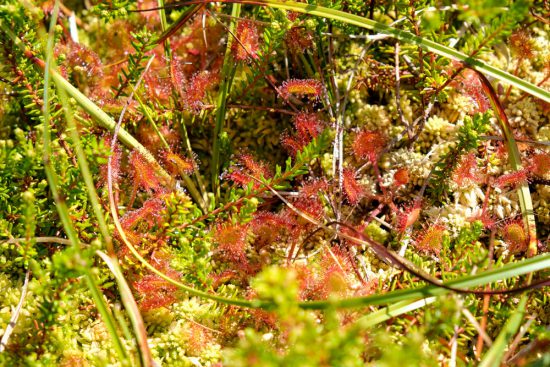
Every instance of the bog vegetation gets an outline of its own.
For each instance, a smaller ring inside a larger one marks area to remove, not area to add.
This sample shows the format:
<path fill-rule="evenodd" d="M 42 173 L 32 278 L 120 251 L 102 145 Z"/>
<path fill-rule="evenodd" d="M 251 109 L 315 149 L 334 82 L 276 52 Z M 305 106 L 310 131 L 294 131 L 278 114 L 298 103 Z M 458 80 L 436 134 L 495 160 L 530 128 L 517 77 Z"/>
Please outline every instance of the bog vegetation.
<path fill-rule="evenodd" d="M 550 85 L 549 4 L 545 1 L 465 0 L 460 1 L 268 0 L 196 1 L 64 1 L 4 0 L 0 6 L 0 334 L 0 366 L 468 366 L 541 366 L 550 364 L 549 254 L 550 218 Z"/>

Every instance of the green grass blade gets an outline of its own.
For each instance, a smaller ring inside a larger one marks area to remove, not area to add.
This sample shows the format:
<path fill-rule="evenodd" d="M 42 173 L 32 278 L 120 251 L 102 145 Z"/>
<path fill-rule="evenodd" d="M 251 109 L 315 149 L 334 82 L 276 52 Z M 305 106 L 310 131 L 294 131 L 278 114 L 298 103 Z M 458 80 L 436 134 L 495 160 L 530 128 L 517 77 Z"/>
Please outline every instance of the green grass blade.
<path fill-rule="evenodd" d="M 59 1 L 56 1 L 54 7 L 48 36 L 45 49 L 46 58 L 44 76 L 43 114 L 44 120 L 43 128 L 44 136 L 44 151 L 43 155 L 44 159 L 44 167 L 51 192 L 55 202 L 57 210 L 66 234 L 76 251 L 80 253 L 80 242 L 77 234 L 73 226 L 68 209 L 64 200 L 61 199 L 58 189 L 58 178 L 54 168 L 50 160 L 51 155 L 50 118 L 49 104 L 50 102 L 50 81 L 53 79 L 51 66 L 53 65 L 53 43 L 54 37 L 53 30 L 55 26 L 59 9 Z M 88 267 L 83 266 L 82 270 L 86 282 L 91 293 L 97 308 L 105 323 L 113 342 L 115 350 L 121 363 L 126 366 L 129 365 L 129 359 L 125 349 L 118 335 L 115 321 L 107 306 L 91 272 Z"/>
<path fill-rule="evenodd" d="M 424 307 L 436 301 L 436 296 L 414 301 L 407 301 L 397 302 L 375 312 L 369 313 L 368 315 L 361 318 L 357 321 L 356 326 L 360 328 L 369 328 L 373 326 L 405 313 Z"/>
<path fill-rule="evenodd" d="M 521 325 L 525 312 L 525 308 L 528 296 L 524 295 L 521 299 L 519 305 L 501 331 L 491 347 L 485 355 L 479 366 L 482 367 L 500 367 L 504 361 L 502 361 L 504 353 L 509 341 L 516 333 Z"/>

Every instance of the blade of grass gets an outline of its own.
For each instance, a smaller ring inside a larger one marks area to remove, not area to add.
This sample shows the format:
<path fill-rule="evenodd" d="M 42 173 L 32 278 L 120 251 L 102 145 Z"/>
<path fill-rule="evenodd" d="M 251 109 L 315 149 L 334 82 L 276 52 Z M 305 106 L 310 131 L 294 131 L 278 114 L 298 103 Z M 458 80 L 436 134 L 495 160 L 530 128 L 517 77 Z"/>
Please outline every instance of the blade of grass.
<path fill-rule="evenodd" d="M 106 264 L 115 278 L 117 282 L 121 296 L 122 301 L 127 311 L 135 331 L 139 347 L 138 350 L 139 351 L 142 363 L 146 367 L 155 365 L 147 339 L 147 332 L 142 317 L 132 293 L 132 292 L 118 264 L 118 260 L 109 256 L 101 251 L 96 251 L 96 253 Z"/>
<path fill-rule="evenodd" d="M 525 308 L 527 301 L 527 295 L 523 295 L 515 311 L 513 311 L 512 315 L 501 331 L 484 357 L 478 367 L 497 367 L 501 366 L 505 350 L 509 341 L 518 330 L 520 326 L 525 313 Z"/>
<path fill-rule="evenodd" d="M 496 117 L 499 123 L 504 136 L 508 152 L 509 162 L 513 170 L 518 171 L 522 169 L 521 155 L 518 147 L 511 127 L 504 109 L 488 79 L 481 72 L 477 71 L 476 72 L 482 83 L 483 88 L 487 95 L 495 112 Z M 536 225 L 532 200 L 528 184 L 524 182 L 519 185 L 517 191 L 524 224 L 528 232 L 529 239 L 529 243 L 527 252 L 527 256 L 534 256 L 537 252 L 537 242 Z"/>
<path fill-rule="evenodd" d="M 50 82 L 52 78 L 51 72 L 53 63 L 53 51 L 54 31 L 59 9 L 59 1 L 55 1 L 51 22 L 45 49 L 46 60 L 44 76 L 43 113 L 44 120 L 43 135 L 44 151 L 43 155 L 44 167 L 46 173 L 48 184 L 55 202 L 57 210 L 66 234 L 75 250 L 76 254 L 80 254 L 80 242 L 71 221 L 68 209 L 64 200 L 62 200 L 58 191 L 58 178 L 50 159 L 52 155 L 50 145 L 51 141 L 50 132 L 50 113 L 49 109 L 50 99 Z M 129 366 L 129 358 L 118 334 L 115 321 L 106 304 L 87 263 L 81 267 L 85 280 L 94 300 L 97 308 L 101 315 L 111 337 L 120 363 L 125 366 Z"/>
<path fill-rule="evenodd" d="M 368 314 L 368 315 L 361 318 L 356 322 L 356 326 L 360 328 L 369 328 L 383 322 L 400 315 L 426 306 L 436 301 L 437 297 L 430 297 L 415 301 L 405 301 L 397 302 L 379 310 Z"/>
<path fill-rule="evenodd" d="M 236 70 L 236 65 L 232 62 L 231 49 L 234 41 L 234 37 L 228 37 L 221 74 L 222 80 L 220 85 L 220 89 L 216 106 L 215 127 L 213 134 L 212 162 L 211 163 L 212 174 L 211 181 L 215 204 L 219 199 L 219 178 L 221 146 L 220 147 L 221 134 L 225 120 L 227 99 L 231 88 L 232 83 Z M 233 4 L 231 15 L 232 19 L 229 28 L 229 33 L 234 34 L 236 27 L 236 19 L 240 16 L 241 4 Z"/>

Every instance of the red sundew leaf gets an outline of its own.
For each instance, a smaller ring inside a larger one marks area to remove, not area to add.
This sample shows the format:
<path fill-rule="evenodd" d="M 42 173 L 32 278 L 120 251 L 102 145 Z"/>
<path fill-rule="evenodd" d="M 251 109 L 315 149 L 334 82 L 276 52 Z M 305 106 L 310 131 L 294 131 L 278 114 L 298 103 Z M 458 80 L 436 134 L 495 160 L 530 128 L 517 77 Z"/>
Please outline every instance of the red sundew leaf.
<path fill-rule="evenodd" d="M 402 186 L 408 184 L 410 180 L 409 174 L 409 170 L 406 168 L 398 168 L 394 174 L 394 184 L 397 186 Z"/>
<path fill-rule="evenodd" d="M 262 161 L 258 161 L 250 154 L 246 153 L 242 153 L 237 156 L 237 159 L 243 167 L 247 169 L 256 179 L 261 177 L 268 178 L 272 177 L 272 174 L 266 163 Z"/>
<path fill-rule="evenodd" d="M 294 118 L 294 123 L 299 137 L 303 138 L 308 143 L 315 138 L 321 133 L 322 129 L 322 124 L 317 115 L 318 114 L 306 113 L 302 113 L 297 114 Z"/>
<path fill-rule="evenodd" d="M 236 156 L 237 165 L 231 167 L 229 173 L 224 176 L 245 188 L 251 182 L 253 182 L 253 187 L 258 189 L 262 184 L 256 181 L 252 177 L 259 179 L 262 177 L 267 179 L 272 177 L 272 173 L 266 162 L 256 160 L 251 154 L 246 153 L 242 153 Z"/>
<path fill-rule="evenodd" d="M 311 198 L 318 197 L 320 193 L 328 191 L 329 187 L 327 180 L 323 178 L 318 178 L 320 179 L 315 179 L 307 181 L 303 184 L 300 190 L 300 195 L 307 198 Z"/>
<path fill-rule="evenodd" d="M 235 33 L 237 40 L 233 41 L 232 48 L 233 57 L 238 61 L 245 61 L 249 62 L 253 59 L 259 59 L 258 53 L 259 49 L 258 38 L 259 40 L 257 28 L 254 23 L 250 21 L 243 20 L 238 22 Z"/>
<path fill-rule="evenodd" d="M 362 160 L 366 159 L 373 163 L 376 162 L 380 153 L 383 149 L 386 143 L 386 139 L 384 135 L 378 131 L 364 130 L 359 132 L 356 136 L 352 145 L 353 151 L 357 159 Z"/>
<path fill-rule="evenodd" d="M 172 304 L 178 299 L 175 297 L 178 287 L 170 283 L 156 274 L 151 274 L 143 276 L 140 280 L 133 283 L 134 288 L 141 298 L 139 302 L 140 308 L 144 311 L 164 307 Z M 172 277 L 181 275 L 174 271 L 170 274 L 166 274 Z"/>
<path fill-rule="evenodd" d="M 543 178 L 548 178 L 550 175 L 550 154 L 546 153 L 538 153 L 531 156 L 529 160 L 529 171 L 536 176 Z"/>
<path fill-rule="evenodd" d="M 290 231 L 295 223 L 289 218 L 282 215 L 264 211 L 260 211 L 255 214 L 253 219 L 249 224 L 253 233 L 256 237 L 255 242 L 255 247 L 262 247 L 278 240 L 285 231 Z"/>
<path fill-rule="evenodd" d="M 481 80 L 479 78 L 478 74 L 472 70 L 468 69 L 462 71 L 461 75 L 457 77 L 458 87 L 465 94 L 474 102 L 476 106 L 471 112 L 471 114 L 480 113 L 484 113 L 491 107 L 490 102 L 484 91 Z"/>
<path fill-rule="evenodd" d="M 463 186 L 464 184 L 475 183 L 480 182 L 476 157 L 475 153 L 472 152 L 465 155 L 461 158 L 459 163 L 455 169 L 452 174 L 452 180 L 459 186 Z"/>
<path fill-rule="evenodd" d="M 156 223 L 156 225 L 160 224 L 161 213 L 165 208 L 164 202 L 158 198 L 154 198 L 148 200 L 144 202 L 142 207 L 136 210 L 128 212 L 120 219 L 121 225 L 124 229 L 131 229 L 135 227 L 139 221 L 144 221 L 147 223 L 149 228 L 153 227 Z"/>
<path fill-rule="evenodd" d="M 422 205 L 420 201 L 416 201 L 411 205 L 406 206 L 397 213 L 396 224 L 396 229 L 401 233 L 405 232 L 405 230 L 414 224 L 418 219 L 420 215 Z"/>
<path fill-rule="evenodd" d="M 189 175 L 195 171 L 197 167 L 196 161 L 192 158 L 183 157 L 177 154 L 170 151 L 164 151 L 161 155 L 166 168 L 168 172 L 175 176 Z"/>
<path fill-rule="evenodd" d="M 525 168 L 521 170 L 517 171 L 507 174 L 505 174 L 497 178 L 494 185 L 500 188 L 503 188 L 507 186 L 515 187 L 517 185 L 528 181 L 528 172 Z"/>
<path fill-rule="evenodd" d="M 344 193 L 348 201 L 352 205 L 357 205 L 362 198 L 364 197 L 365 193 L 363 189 L 359 183 L 355 178 L 355 171 L 350 168 L 345 168 L 343 172 L 343 185 Z"/>
<path fill-rule="evenodd" d="M 154 191 L 159 191 L 162 187 L 162 183 L 160 178 L 157 174 L 155 169 L 152 164 L 147 161 L 140 153 L 134 150 L 129 157 L 129 162 L 133 170 L 133 174 L 134 184 L 140 187 L 149 192 Z"/>
<path fill-rule="evenodd" d="M 285 41 L 291 51 L 295 52 L 303 52 L 303 50 L 311 50 L 314 46 L 312 32 L 302 27 L 293 27 L 289 30 L 288 30 L 285 36 Z"/>
<path fill-rule="evenodd" d="M 315 99 L 319 98 L 322 94 L 323 90 L 323 86 L 321 82 L 317 80 L 313 79 L 291 79 L 284 82 L 280 88 L 280 93 L 282 98 L 286 100 L 292 95 L 301 96 L 306 96 Z"/>
<path fill-rule="evenodd" d="M 283 133 L 281 137 L 281 143 L 289 153 L 293 157 L 307 145 L 307 143 L 300 139 L 299 138 L 288 135 L 288 133 Z"/>
<path fill-rule="evenodd" d="M 526 251 L 528 247 L 529 241 L 529 237 L 524 227 L 523 221 L 520 218 L 515 220 L 507 221 L 502 228 L 501 232 L 505 242 L 509 245 L 509 249 L 511 253 L 518 253 Z"/>
<path fill-rule="evenodd" d="M 534 57 L 534 44 L 533 40 L 526 29 L 520 29 L 513 32 L 509 39 L 512 50 L 521 58 L 530 59 Z"/>
<path fill-rule="evenodd" d="M 295 208 L 316 220 L 321 219 L 324 214 L 324 209 L 319 199 L 317 198 L 298 198 L 294 200 L 293 199 L 292 203 Z M 300 217 L 297 218 L 300 220 Z"/>
<path fill-rule="evenodd" d="M 446 235 L 446 227 L 440 224 L 434 224 L 421 231 L 416 237 L 414 241 L 414 246 L 421 252 L 434 254 L 438 256 L 442 248 L 442 244 L 444 239 Z"/>
<path fill-rule="evenodd" d="M 194 75 L 184 89 L 183 94 L 183 98 L 185 106 L 190 110 L 196 113 L 200 112 L 204 105 L 203 100 L 206 95 L 206 91 L 213 85 L 217 82 L 217 78 L 208 71 L 202 71 Z"/>
<path fill-rule="evenodd" d="M 236 264 L 244 265 L 248 264 L 246 253 L 248 225 L 218 224 L 214 234 L 214 239 L 218 244 L 218 250 L 223 256 L 227 260 Z"/>

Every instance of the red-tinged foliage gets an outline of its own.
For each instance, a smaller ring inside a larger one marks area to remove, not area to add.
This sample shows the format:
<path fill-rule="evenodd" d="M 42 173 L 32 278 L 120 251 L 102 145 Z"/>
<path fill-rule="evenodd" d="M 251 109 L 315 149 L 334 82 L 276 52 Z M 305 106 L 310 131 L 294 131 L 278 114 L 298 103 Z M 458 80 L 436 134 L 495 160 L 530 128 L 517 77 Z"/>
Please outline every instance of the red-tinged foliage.
<path fill-rule="evenodd" d="M 349 168 L 345 168 L 343 172 L 343 187 L 346 198 L 351 205 L 357 205 L 362 198 L 363 198 L 365 194 L 364 190 L 356 179 L 355 176 L 355 170 Z"/>
<path fill-rule="evenodd" d="M 144 122 L 138 125 L 137 134 L 138 140 L 151 152 L 156 155 L 162 152 L 166 147 L 156 131 L 153 126 L 147 122 Z M 164 125 L 160 125 L 158 128 L 160 133 L 171 148 L 175 148 L 180 142 L 180 138 L 178 132 L 168 126 Z"/>
<path fill-rule="evenodd" d="M 290 231 L 295 223 L 288 217 L 282 215 L 264 211 L 255 213 L 254 217 L 250 223 L 249 223 L 251 230 L 255 237 L 254 245 L 258 250 L 280 239 L 284 233 Z"/>
<path fill-rule="evenodd" d="M 472 114 L 479 113 L 483 113 L 490 109 L 490 102 L 483 89 L 482 84 L 477 73 L 469 69 L 467 69 L 462 71 L 461 75 L 456 79 L 457 83 L 454 83 L 458 88 L 472 100 L 476 106 L 470 113 Z M 462 67 L 462 65 L 458 65 L 458 67 Z"/>
<path fill-rule="evenodd" d="M 446 230 L 445 226 L 441 224 L 436 223 L 422 230 L 417 234 L 415 238 L 414 243 L 415 248 L 424 253 L 431 254 L 439 256 L 442 248 L 443 241 L 446 236 Z"/>
<path fill-rule="evenodd" d="M 147 24 L 159 24 L 160 20 L 159 11 L 143 11 L 138 13 L 142 17 L 147 21 Z M 158 2 L 155 0 L 137 0 L 137 10 L 144 10 L 153 9 L 158 6 Z"/>
<path fill-rule="evenodd" d="M 350 282 L 353 277 L 352 273 L 348 272 L 355 267 L 347 251 L 341 247 L 333 246 L 329 251 L 328 247 L 323 253 L 320 265 L 320 279 L 327 289 L 329 294 L 337 293 L 344 297 L 349 288 Z"/>
<path fill-rule="evenodd" d="M 509 186 L 513 188 L 522 183 L 527 182 L 528 178 L 528 172 L 525 168 L 521 170 L 517 171 L 511 173 L 505 174 L 497 178 L 495 182 L 495 186 L 502 188 Z"/>
<path fill-rule="evenodd" d="M 324 209 L 319 199 L 317 198 L 309 198 L 302 197 L 292 200 L 293 206 L 301 212 L 316 220 L 318 220 L 322 218 L 324 214 Z M 298 215 L 293 212 L 292 216 L 300 223 L 308 224 L 310 222 L 302 222 L 306 220 L 302 218 Z"/>
<path fill-rule="evenodd" d="M 536 153 L 530 157 L 528 165 L 529 172 L 534 175 L 541 178 L 546 179 L 550 179 L 550 154 L 546 153 Z"/>
<path fill-rule="evenodd" d="M 118 180 L 120 176 L 120 167 L 121 163 L 122 151 L 119 145 L 115 143 L 115 148 L 113 152 L 111 152 L 111 169 L 113 185 L 115 185 Z M 97 187 L 103 187 L 107 185 L 108 179 L 108 171 L 107 162 L 99 167 L 100 173 L 100 178 L 97 184 Z M 110 150 L 112 139 L 110 135 L 106 134 L 103 138 L 103 143 L 106 148 Z"/>
<path fill-rule="evenodd" d="M 152 274 L 143 276 L 140 280 L 133 283 L 134 287 L 140 296 L 139 305 L 141 309 L 145 311 L 158 308 L 165 307 L 172 304 L 177 301 L 176 294 L 178 287 L 170 283 L 156 274 Z M 163 272 L 170 277 L 175 279 L 180 277 L 182 275 L 174 270 L 164 270 Z"/>
<path fill-rule="evenodd" d="M 403 167 L 396 170 L 393 177 L 394 181 L 394 185 L 398 186 L 402 186 L 408 184 L 410 180 L 409 171 L 408 169 Z"/>
<path fill-rule="evenodd" d="M 233 57 L 238 61 L 244 61 L 249 62 L 253 59 L 255 60 L 259 58 L 258 54 L 259 48 L 259 40 L 258 31 L 254 23 L 246 20 L 243 20 L 238 22 L 236 29 L 236 38 L 232 45 L 232 49 Z"/>
<path fill-rule="evenodd" d="M 471 152 L 467 154 L 462 156 L 457 166 L 454 170 L 452 174 L 452 179 L 459 187 L 470 184 L 475 183 L 479 183 L 481 179 L 478 170 L 476 156 L 474 152 Z"/>
<path fill-rule="evenodd" d="M 303 27 L 293 27 L 289 30 L 288 30 L 285 36 L 285 41 L 290 50 L 296 53 L 303 53 L 304 50 L 310 50 L 314 49 L 313 35 L 311 31 Z"/>
<path fill-rule="evenodd" d="M 204 105 L 203 101 L 206 95 L 207 90 L 214 85 L 217 81 L 217 77 L 208 71 L 203 71 L 198 73 L 197 73 L 192 77 L 190 82 L 185 86 L 183 93 L 183 99 L 185 107 L 190 110 L 196 113 L 200 112 Z"/>
<path fill-rule="evenodd" d="M 298 134 L 303 140 L 309 142 L 315 138 L 321 133 L 322 129 L 322 123 L 317 114 L 311 113 L 306 113 L 302 112 L 295 115 L 294 120 L 294 124 Z"/>
<path fill-rule="evenodd" d="M 187 329 L 185 334 L 186 343 L 188 347 L 186 350 L 189 355 L 195 356 L 199 356 L 204 350 L 207 347 L 212 343 L 213 339 L 212 332 L 205 327 L 195 322 L 191 322 L 187 325 Z"/>
<path fill-rule="evenodd" d="M 256 329 L 268 328 L 270 330 L 278 330 L 278 321 L 277 314 L 274 312 L 256 308 L 248 310 L 252 316 L 252 320 L 253 324 Z M 247 294 L 246 297 L 247 300 L 253 300 L 258 298 L 257 294 L 254 290 L 250 289 Z"/>
<path fill-rule="evenodd" d="M 312 269 L 311 265 L 296 265 L 293 267 L 296 272 L 297 276 L 297 280 L 299 285 L 299 296 L 300 300 L 304 301 L 309 300 L 320 300 L 328 298 L 329 292 L 327 284 L 319 280 L 319 276 L 318 272 Z"/>
<path fill-rule="evenodd" d="M 168 172 L 175 176 L 189 175 L 194 172 L 197 168 L 196 162 L 194 158 L 183 157 L 177 154 L 170 151 L 165 151 L 161 153 L 162 159 L 166 168 Z"/>
<path fill-rule="evenodd" d="M 327 192 L 329 188 L 329 184 L 325 178 L 319 178 L 304 182 L 300 190 L 300 196 L 308 198 L 314 198 L 319 197 L 319 194 L 323 192 Z"/>
<path fill-rule="evenodd" d="M 244 266 L 248 264 L 246 253 L 247 243 L 247 237 L 249 226 L 247 225 L 236 225 L 228 223 L 223 224 L 218 224 L 214 233 L 214 241 L 219 244 L 217 249 L 223 258 L 227 261 L 235 264 Z"/>
<path fill-rule="evenodd" d="M 376 162 L 380 153 L 383 149 L 386 143 L 386 138 L 382 132 L 376 131 L 366 130 L 362 130 L 356 135 L 352 145 L 352 147 L 355 157 L 359 160 L 369 160 L 372 164 Z"/>
<path fill-rule="evenodd" d="M 511 47 L 514 53 L 522 59 L 530 59 L 534 57 L 534 44 L 533 40 L 526 29 L 519 29 L 512 33 L 509 39 Z"/>
<path fill-rule="evenodd" d="M 133 151 L 129 157 L 129 162 L 132 169 L 133 181 L 135 187 L 140 187 L 146 191 L 151 193 L 153 191 L 159 191 L 162 187 L 162 180 L 157 174 L 154 166 L 149 162 L 137 151 Z"/>
<path fill-rule="evenodd" d="M 292 136 L 287 133 L 283 133 L 281 140 L 282 144 L 289 152 L 294 157 L 298 151 L 300 151 L 322 132 L 323 124 L 317 114 L 309 113 L 302 113 L 297 114 L 294 118 L 294 124 L 296 131 L 296 135 Z"/>
<path fill-rule="evenodd" d="M 174 285 L 166 280 L 155 274 L 147 274 L 137 281 L 133 282 L 133 286 L 139 296 L 139 305 L 141 309 L 145 311 L 168 306 L 177 301 L 178 287 Z M 154 251 L 151 257 L 151 262 L 154 267 L 172 279 L 177 280 L 181 279 L 181 273 L 171 268 L 169 264 L 169 254 L 165 252 Z"/>
<path fill-rule="evenodd" d="M 396 229 L 401 233 L 405 232 L 405 230 L 414 224 L 418 219 L 420 215 L 422 205 L 420 201 L 415 201 L 415 202 L 402 208 L 402 209 L 398 211 L 396 219 Z"/>
<path fill-rule="evenodd" d="M 290 155 L 294 157 L 297 153 L 303 149 L 306 144 L 305 144 L 297 137 L 291 136 L 286 132 L 282 134 L 281 139 L 281 143 L 289 153 Z"/>
<path fill-rule="evenodd" d="M 306 96 L 313 99 L 317 99 L 321 97 L 323 90 L 323 86 L 321 82 L 317 80 L 313 79 L 291 79 L 284 82 L 279 89 L 281 97 L 286 100 L 292 95 L 302 97 Z"/>
<path fill-rule="evenodd" d="M 350 290 L 350 284 L 351 276 L 347 271 L 353 268 L 348 255 L 345 251 L 337 247 L 333 247 L 323 252 L 322 257 L 318 266 L 310 265 L 294 265 L 293 268 L 296 272 L 300 291 L 299 295 L 301 300 L 321 300 L 326 299 L 332 294 L 338 293 L 341 297 Z"/>
<path fill-rule="evenodd" d="M 235 157 L 237 164 L 231 167 L 229 173 L 225 175 L 225 177 L 245 188 L 251 182 L 253 182 L 253 187 L 258 189 L 262 185 L 251 177 L 258 179 L 262 178 L 268 179 L 272 177 L 272 173 L 268 166 L 268 164 L 262 161 L 257 161 L 250 153 L 241 153 Z"/>
<path fill-rule="evenodd" d="M 139 224 L 145 224 L 149 230 L 156 225 L 160 225 L 161 214 L 165 207 L 164 202 L 160 199 L 154 198 L 148 200 L 144 202 L 141 208 L 128 212 L 121 218 L 120 222 L 122 227 L 126 230 L 131 230 L 135 228 Z"/>
<path fill-rule="evenodd" d="M 105 94 L 102 87 L 104 78 L 103 65 L 98 55 L 94 52 L 81 44 L 72 42 L 69 42 L 63 45 L 57 46 L 55 51 L 56 55 L 64 53 L 66 57 L 62 65 L 66 73 L 83 93 L 89 96 L 97 98 L 101 97 Z"/>
<path fill-rule="evenodd" d="M 502 226 L 501 233 L 505 242 L 508 244 L 510 252 L 514 254 L 526 251 L 528 247 L 529 239 L 528 235 L 524 227 L 523 221 L 520 219 L 516 219 L 514 220 L 508 221 Z"/>

